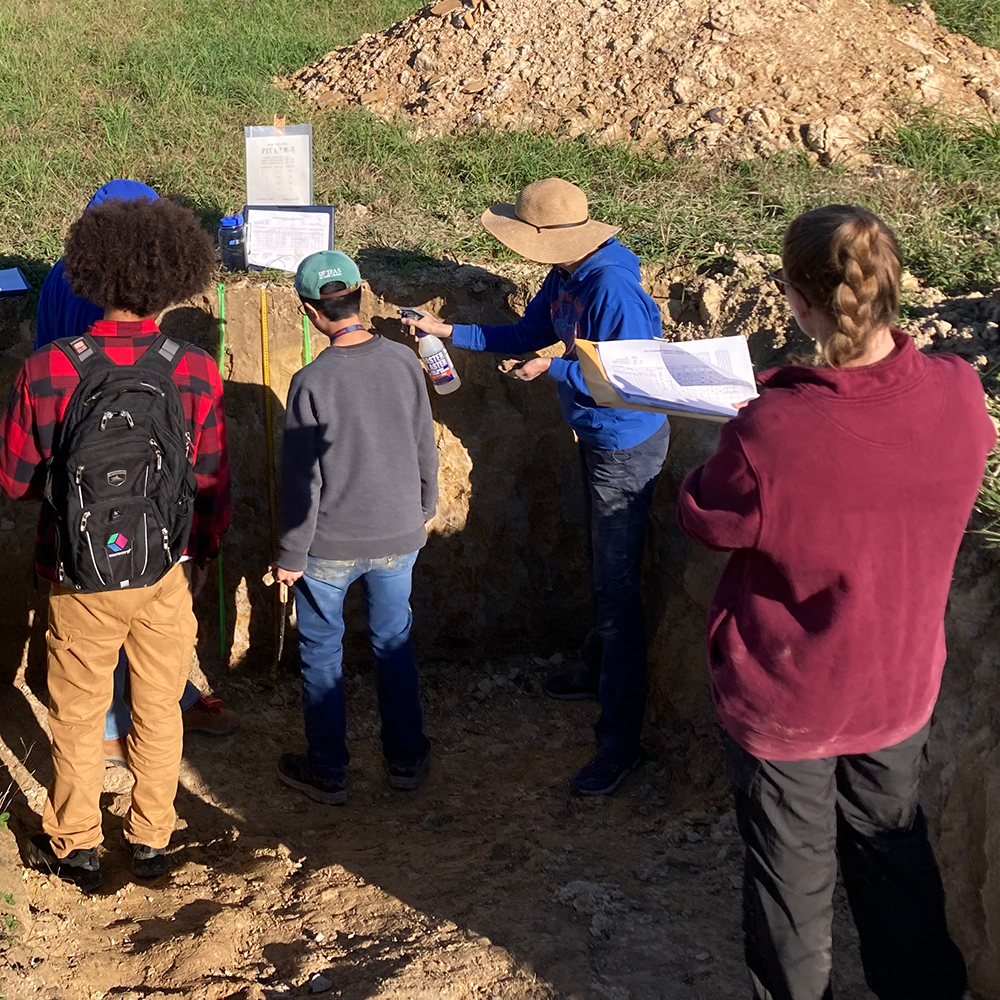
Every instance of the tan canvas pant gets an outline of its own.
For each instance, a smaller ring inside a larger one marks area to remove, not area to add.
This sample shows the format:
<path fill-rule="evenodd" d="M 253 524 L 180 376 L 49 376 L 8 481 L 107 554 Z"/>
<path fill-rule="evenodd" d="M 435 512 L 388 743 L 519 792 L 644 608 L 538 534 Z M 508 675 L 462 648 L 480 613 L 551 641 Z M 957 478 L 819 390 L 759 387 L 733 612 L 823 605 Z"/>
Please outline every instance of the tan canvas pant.
<path fill-rule="evenodd" d="M 104 777 L 103 732 L 105 715 L 113 695 L 113 675 L 123 644 L 128 659 L 133 724 L 127 738 L 128 762 L 135 778 L 130 809 L 123 826 L 129 842 L 160 848 L 167 846 L 175 821 L 174 807 L 184 732 L 179 702 L 189 671 L 197 631 L 186 563 L 176 566 L 152 587 L 83 595 L 59 586 L 54 587 L 49 601 L 48 660 L 49 720 L 52 738 L 53 776 L 43 814 L 43 827 L 57 856 L 64 857 L 76 848 L 93 848 L 102 842 L 101 795 Z"/>

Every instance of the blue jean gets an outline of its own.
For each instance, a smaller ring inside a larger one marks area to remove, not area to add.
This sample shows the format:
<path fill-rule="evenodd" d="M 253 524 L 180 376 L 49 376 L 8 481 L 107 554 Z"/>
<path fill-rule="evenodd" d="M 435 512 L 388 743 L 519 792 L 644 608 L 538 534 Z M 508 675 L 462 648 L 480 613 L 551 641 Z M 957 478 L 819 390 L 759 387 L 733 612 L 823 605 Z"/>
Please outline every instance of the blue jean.
<path fill-rule="evenodd" d="M 648 512 L 657 479 L 666 457 L 669 443 L 669 424 L 665 423 L 649 439 L 628 449 L 609 451 L 579 444 L 585 483 L 589 546 L 592 554 L 592 584 L 594 623 L 584 646 L 584 665 L 598 683 L 601 713 L 595 728 L 598 748 L 620 758 L 633 758 L 639 751 L 648 688 L 645 625 L 641 593 L 641 574 Z"/>
<path fill-rule="evenodd" d="M 127 695 L 128 662 L 123 648 L 120 652 L 118 664 L 114 672 L 114 693 L 111 705 L 106 713 L 104 735 L 104 740 L 113 740 L 125 737 L 132 727 L 131 711 Z M 201 694 L 198 688 L 188 681 L 180 700 L 181 711 L 185 711 L 197 702 Z"/>
<path fill-rule="evenodd" d="M 412 617 L 409 601 L 413 568 L 418 552 L 376 559 L 329 560 L 310 557 L 304 574 L 295 590 L 303 689 L 303 706 L 309 770 L 318 777 L 337 780 L 350 759 L 346 743 L 346 713 L 343 686 L 343 638 L 345 631 L 343 608 L 347 590 L 354 581 L 362 580 L 367 603 L 369 630 L 376 666 L 383 753 L 391 765 L 405 765 L 420 761 L 429 746 L 423 734 L 418 672 L 410 636 Z"/>

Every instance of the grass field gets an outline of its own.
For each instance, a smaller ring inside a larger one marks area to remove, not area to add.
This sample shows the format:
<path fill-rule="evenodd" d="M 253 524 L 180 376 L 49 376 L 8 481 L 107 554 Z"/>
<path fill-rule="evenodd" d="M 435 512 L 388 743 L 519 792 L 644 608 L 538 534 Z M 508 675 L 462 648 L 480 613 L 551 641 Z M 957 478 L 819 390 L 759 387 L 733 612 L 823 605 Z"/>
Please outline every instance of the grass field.
<path fill-rule="evenodd" d="M 413 246 L 429 253 L 484 259 L 506 252 L 482 234 L 477 219 L 484 205 L 507 197 L 529 180 L 554 172 L 584 183 L 593 193 L 594 213 L 624 224 L 629 242 L 644 258 L 696 264 L 716 253 L 714 246 L 777 251 L 787 221 L 803 209 L 826 201 L 859 199 L 859 177 L 844 170 L 815 168 L 804 157 L 786 156 L 763 162 L 705 164 L 680 156 L 656 163 L 627 147 L 597 147 L 583 140 L 558 144 L 543 135 L 478 133 L 415 142 L 403 127 L 376 120 L 362 109 L 320 115 L 271 85 L 271 78 L 418 7 L 412 0 L 310 3 L 305 0 L 160 0 L 74 1 L 0 0 L 0 260 L 24 265 L 36 282 L 59 253 L 64 231 L 95 188 L 112 176 L 132 176 L 189 202 L 212 227 L 219 216 L 243 201 L 243 124 L 268 123 L 276 112 L 315 125 L 316 202 L 365 204 L 375 209 L 345 242 L 345 250 L 378 243 Z M 897 227 L 911 268 L 919 277 L 950 289 L 989 286 L 1000 272 L 1000 129 L 920 115 L 876 151 L 878 162 L 904 168 L 861 180 L 861 198 Z M 985 40 L 995 40 L 1000 23 L 1000 0 L 939 0 L 940 18 Z"/>
<path fill-rule="evenodd" d="M 146 181 L 159 190 L 180 193 L 207 218 L 242 202 L 243 124 L 270 123 L 273 115 L 290 109 L 290 98 L 271 85 L 273 75 L 296 67 L 365 31 L 382 27 L 418 7 L 412 0 L 326 0 L 320 3 L 303 0 L 81 0 L 0 0 L 0 132 L 4 154 L 0 158 L 0 253 L 45 260 L 58 257 L 65 228 L 96 187 L 112 176 L 129 176 Z M 318 167 L 324 177 L 331 161 L 321 152 Z"/>
<path fill-rule="evenodd" d="M 939 22 L 950 30 L 966 34 L 981 44 L 995 48 L 1000 48 L 1000 2 L 996 0 L 935 0 L 931 4 L 935 11 Z"/>

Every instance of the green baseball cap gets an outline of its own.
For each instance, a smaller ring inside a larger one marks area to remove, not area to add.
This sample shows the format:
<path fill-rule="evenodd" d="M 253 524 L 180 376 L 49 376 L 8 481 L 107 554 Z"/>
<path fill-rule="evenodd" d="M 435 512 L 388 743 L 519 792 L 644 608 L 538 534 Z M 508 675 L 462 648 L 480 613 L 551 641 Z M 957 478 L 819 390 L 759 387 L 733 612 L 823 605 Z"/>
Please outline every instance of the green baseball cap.
<path fill-rule="evenodd" d="M 344 253 L 337 251 L 321 251 L 306 257 L 299 265 L 296 272 L 294 287 L 302 298 L 312 300 L 335 297 L 358 288 L 362 282 L 361 274 L 355 262 Z M 320 289 L 325 285 L 332 282 L 339 282 L 347 286 L 344 290 L 333 295 L 322 295 Z"/>

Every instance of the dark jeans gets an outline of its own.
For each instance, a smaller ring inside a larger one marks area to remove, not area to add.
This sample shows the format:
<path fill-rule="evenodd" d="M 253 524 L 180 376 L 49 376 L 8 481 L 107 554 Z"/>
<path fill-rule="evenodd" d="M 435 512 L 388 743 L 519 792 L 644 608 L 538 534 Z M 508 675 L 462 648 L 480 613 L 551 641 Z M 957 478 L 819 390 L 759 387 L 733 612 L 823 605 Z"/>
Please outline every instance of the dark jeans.
<path fill-rule="evenodd" d="M 789 762 L 758 760 L 726 736 L 726 769 L 735 791 L 738 822 L 746 847 L 744 882 L 745 952 L 757 1000 L 831 1000 L 832 920 L 838 853 L 845 886 L 859 935 L 866 981 L 880 1000 L 960 1000 L 966 988 L 965 962 L 946 929 L 943 887 L 928 838 L 926 820 L 917 802 L 919 777 L 930 724 L 909 739 L 871 754 Z"/>
<path fill-rule="evenodd" d="M 592 555 L 592 581 L 594 624 L 584 646 L 584 663 L 593 678 L 599 681 L 601 714 L 595 729 L 599 749 L 622 758 L 632 758 L 638 753 L 647 695 L 647 668 L 645 626 L 641 595 L 641 573 L 648 513 L 657 478 L 663 466 L 669 443 L 669 424 L 665 424 L 647 440 L 628 449 L 605 451 L 580 443 L 580 452 L 584 476 L 589 547 Z"/>
<path fill-rule="evenodd" d="M 132 725 L 131 710 L 128 691 L 128 661 L 123 648 L 119 656 L 119 662 L 114 674 L 114 695 L 113 700 L 106 714 L 104 733 L 104 740 L 123 739 L 130 730 Z M 183 712 L 198 702 L 201 696 L 201 691 L 188 680 L 180 700 L 181 711 Z"/>
<path fill-rule="evenodd" d="M 346 715 L 343 685 L 344 598 L 351 583 L 363 579 L 367 603 L 370 636 L 376 663 L 379 707 L 382 721 L 381 734 L 384 755 L 391 764 L 409 765 L 423 757 L 428 744 L 423 735 L 417 666 L 410 637 L 412 617 L 409 604 L 412 572 L 418 552 L 378 559 L 336 560 L 309 558 L 307 569 L 295 589 L 295 596 L 303 686 L 303 704 L 309 769 L 322 778 L 338 778 L 349 761 L 346 739 Z"/>

